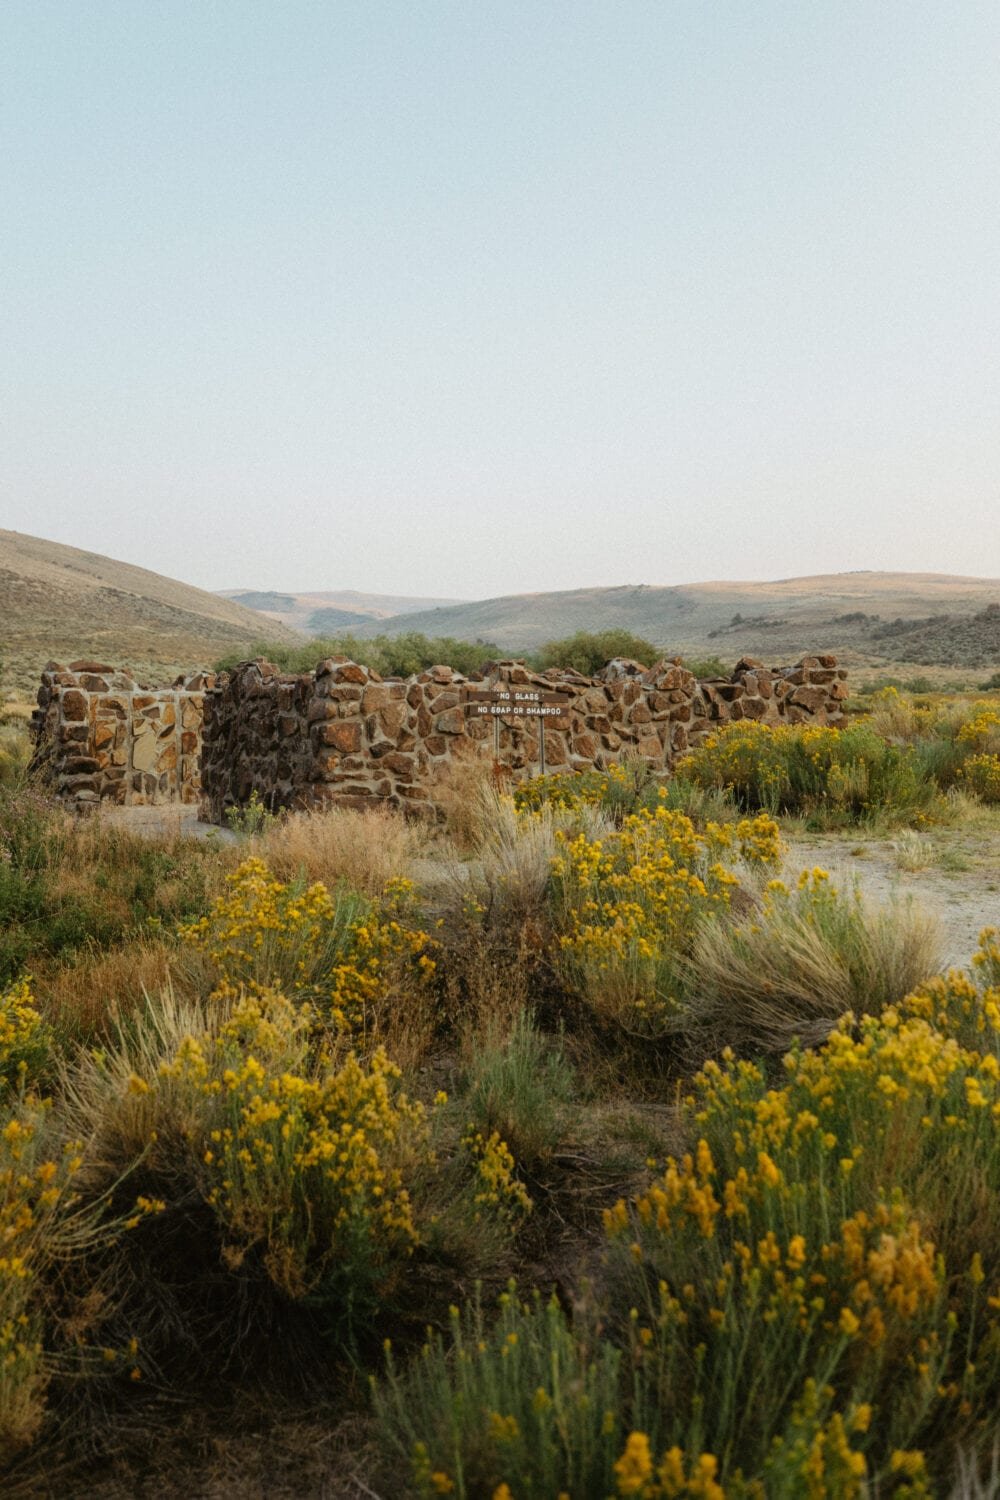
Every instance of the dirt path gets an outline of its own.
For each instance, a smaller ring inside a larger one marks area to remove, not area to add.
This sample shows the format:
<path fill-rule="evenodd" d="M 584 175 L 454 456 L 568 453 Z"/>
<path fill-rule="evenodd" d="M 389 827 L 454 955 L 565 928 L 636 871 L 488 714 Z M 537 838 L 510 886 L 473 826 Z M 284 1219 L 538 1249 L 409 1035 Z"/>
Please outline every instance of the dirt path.
<path fill-rule="evenodd" d="M 225 844 L 238 842 L 237 835 L 230 829 L 199 821 L 197 807 L 172 804 L 161 806 L 102 807 L 98 815 L 104 825 L 124 828 L 137 835 L 154 839 L 178 836 L 216 841 Z"/>
<path fill-rule="evenodd" d="M 980 931 L 987 926 L 1000 926 L 1000 818 L 985 815 L 971 824 L 933 828 L 922 834 L 869 837 L 861 830 L 828 834 L 791 834 L 786 869 L 790 874 L 817 864 L 828 871 L 836 884 L 857 880 L 863 893 L 877 903 L 909 897 L 939 918 L 942 935 L 941 949 L 943 966 L 966 967 L 977 946 Z M 915 862 L 923 868 L 906 868 Z"/>

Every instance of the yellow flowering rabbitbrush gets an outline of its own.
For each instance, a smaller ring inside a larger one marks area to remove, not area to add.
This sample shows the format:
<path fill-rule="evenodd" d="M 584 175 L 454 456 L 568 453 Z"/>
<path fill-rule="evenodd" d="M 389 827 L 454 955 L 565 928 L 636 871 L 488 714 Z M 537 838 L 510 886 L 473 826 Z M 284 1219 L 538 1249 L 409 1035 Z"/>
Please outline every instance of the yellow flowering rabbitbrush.
<path fill-rule="evenodd" d="M 259 1256 L 271 1281 L 289 1297 L 324 1294 L 360 1305 L 387 1283 L 418 1242 L 406 1176 L 431 1162 L 426 1112 L 399 1089 L 400 1071 L 379 1048 L 366 1063 L 351 1053 L 336 1063 L 308 1059 L 309 1014 L 276 993 L 243 998 L 220 1030 L 185 1039 L 172 1062 L 164 1066 L 158 1086 L 182 1090 L 203 1100 L 201 1137 L 193 1143 L 203 1190 L 230 1244 L 230 1261 L 251 1252 Z"/>
<path fill-rule="evenodd" d="M 486 1137 L 471 1124 L 462 1138 L 462 1143 L 474 1162 L 476 1177 L 473 1198 L 477 1222 L 484 1214 L 490 1214 L 514 1226 L 532 1210 L 533 1204 L 525 1186 L 516 1175 L 514 1158 L 509 1148 L 495 1129 Z"/>
<path fill-rule="evenodd" d="M 0 1086 L 18 1086 L 35 1081 L 49 1059 L 51 1042 L 50 1032 L 35 1007 L 29 979 L 25 976 L 0 992 Z"/>
<path fill-rule="evenodd" d="M 44 1415 L 44 1395 L 50 1373 L 43 1349 L 43 1325 L 39 1305 L 39 1279 L 59 1254 L 60 1223 L 73 1201 L 74 1182 L 80 1167 L 80 1142 L 69 1142 L 56 1150 L 46 1142 L 48 1106 L 29 1098 L 9 1107 L 0 1126 L 0 1462 L 5 1462 L 17 1449 L 34 1439 Z"/>
<path fill-rule="evenodd" d="M 673 1028 L 684 1017 L 683 970 L 678 961 L 690 953 L 698 924 L 727 911 L 732 889 L 740 883 L 733 865 L 767 865 L 776 861 L 781 847 L 776 824 L 764 815 L 732 825 L 709 823 L 700 834 L 686 815 L 661 805 L 626 817 L 621 829 L 603 839 L 560 836 L 564 848 L 553 865 L 553 902 L 559 931 L 559 963 L 564 979 L 600 1016 L 640 1035 L 655 1036 Z"/>
<path fill-rule="evenodd" d="M 913 1453 L 941 1421 L 957 1433 L 990 1408 L 1000 1368 L 1000 1281 L 995 1252 L 1000 1233 L 1000 994 L 988 981 L 996 978 L 997 945 L 987 931 L 972 977 L 955 973 L 931 982 L 879 1017 L 845 1018 L 823 1047 L 788 1054 L 782 1086 L 772 1086 L 757 1065 L 728 1055 L 704 1066 L 685 1109 L 698 1143 L 629 1204 L 621 1200 L 604 1218 L 621 1295 L 631 1300 L 633 1356 L 657 1390 L 657 1410 L 670 1414 L 658 1437 L 686 1454 L 710 1451 L 729 1474 L 736 1458 L 752 1473 L 763 1466 L 788 1394 L 810 1397 L 814 1428 L 836 1449 L 838 1432 L 854 1432 L 848 1467 L 869 1478 L 890 1472 L 894 1452 Z M 874 1412 L 870 1427 L 856 1429 L 857 1412 Z"/>
<path fill-rule="evenodd" d="M 435 972 L 427 933 L 408 926 L 407 915 L 413 883 L 402 879 L 390 882 L 380 902 L 375 903 L 342 883 L 332 891 L 319 881 L 307 887 L 277 880 L 262 860 L 255 857 L 244 861 L 227 880 L 229 889 L 213 905 L 209 914 L 183 928 L 182 938 L 207 953 L 219 977 L 214 995 L 220 999 L 279 985 L 289 997 L 314 1004 L 321 1019 L 330 1020 L 336 1029 L 349 1032 L 365 1030 L 371 1009 L 406 972 L 412 982 L 423 983 Z"/>
<path fill-rule="evenodd" d="M 744 810 L 763 809 L 772 812 L 806 812 L 822 807 L 857 821 L 877 812 L 918 810 L 932 800 L 935 788 L 921 777 L 912 748 L 891 744 L 865 722 L 844 729 L 810 725 L 772 725 L 746 720 L 724 726 L 711 734 L 675 766 L 675 775 L 702 787 L 729 791 Z"/>

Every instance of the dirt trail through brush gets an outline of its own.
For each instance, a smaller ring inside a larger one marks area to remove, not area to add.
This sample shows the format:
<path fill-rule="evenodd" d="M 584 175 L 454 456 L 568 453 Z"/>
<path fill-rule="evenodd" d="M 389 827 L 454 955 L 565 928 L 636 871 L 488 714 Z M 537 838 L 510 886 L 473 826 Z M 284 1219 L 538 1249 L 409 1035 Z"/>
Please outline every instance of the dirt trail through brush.
<path fill-rule="evenodd" d="M 965 967 L 978 946 L 979 933 L 986 926 L 1000 926 L 1000 827 L 989 824 L 936 828 L 915 836 L 866 837 L 862 830 L 833 834 L 796 834 L 788 839 L 787 876 L 817 865 L 828 871 L 835 884 L 847 885 L 856 879 L 863 894 L 875 903 L 910 898 L 938 918 L 941 928 L 941 958 L 943 967 Z M 915 862 L 925 867 L 914 869 L 904 867 Z"/>

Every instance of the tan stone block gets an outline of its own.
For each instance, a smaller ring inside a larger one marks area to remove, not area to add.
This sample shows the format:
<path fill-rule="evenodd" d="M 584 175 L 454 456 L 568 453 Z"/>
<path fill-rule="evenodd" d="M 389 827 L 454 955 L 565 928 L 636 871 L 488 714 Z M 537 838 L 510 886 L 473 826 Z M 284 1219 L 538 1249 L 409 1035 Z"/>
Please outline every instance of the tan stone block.
<path fill-rule="evenodd" d="M 366 715 L 374 714 L 383 709 L 391 702 L 390 686 L 380 683 L 370 683 L 365 687 L 362 697 L 362 710 Z"/>
<path fill-rule="evenodd" d="M 394 740 L 398 737 L 408 717 L 407 708 L 403 703 L 397 701 L 389 703 L 381 709 L 378 715 L 378 723 L 383 734 L 388 738 Z"/>
<path fill-rule="evenodd" d="M 461 734 L 465 727 L 465 716 L 461 707 L 451 707 L 444 712 L 437 714 L 434 720 L 434 731 L 438 734 Z"/>
<path fill-rule="evenodd" d="M 137 725 L 135 738 L 133 743 L 132 756 L 133 769 L 140 772 L 150 772 L 155 763 L 157 748 L 155 736 L 148 731 L 148 726 L 142 725 Z M 148 732 L 142 733 L 142 729 Z"/>

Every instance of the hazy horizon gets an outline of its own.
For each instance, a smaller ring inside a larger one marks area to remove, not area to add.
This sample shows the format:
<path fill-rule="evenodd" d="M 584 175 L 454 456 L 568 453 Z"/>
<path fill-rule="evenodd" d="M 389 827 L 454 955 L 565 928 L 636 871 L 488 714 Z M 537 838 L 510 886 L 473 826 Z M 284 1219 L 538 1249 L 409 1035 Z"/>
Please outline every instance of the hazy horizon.
<path fill-rule="evenodd" d="M 945 9 L 925 3 L 645 3 L 349 3 L 83 4 L 61 0 L 11 0 L 0 17 L 0 172 L 5 204 L 0 395 L 0 525 L 111 556 L 211 589 L 360 592 L 472 599 L 580 588 L 782 578 L 878 570 L 1000 576 L 1000 295 L 1000 114 L 996 102 L 1000 10 L 980 0 Z"/>

